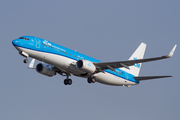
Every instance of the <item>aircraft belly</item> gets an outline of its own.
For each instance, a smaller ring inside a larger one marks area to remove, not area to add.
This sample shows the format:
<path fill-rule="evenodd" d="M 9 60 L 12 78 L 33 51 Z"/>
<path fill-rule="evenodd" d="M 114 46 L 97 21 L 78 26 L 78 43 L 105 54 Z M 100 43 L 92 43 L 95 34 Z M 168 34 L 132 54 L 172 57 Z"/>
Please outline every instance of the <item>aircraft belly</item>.
<path fill-rule="evenodd" d="M 53 65 L 57 67 L 59 67 L 67 72 L 77 75 L 83 74 L 85 73 L 76 68 L 76 66 L 73 66 L 70 64 L 77 61 L 60 55 L 58 55 L 47 53 L 42 53 L 46 55 L 42 55 L 45 56 L 44 62 L 46 62 Z"/>
<path fill-rule="evenodd" d="M 49 53 L 42 52 L 28 49 L 24 48 L 17 48 L 20 49 L 22 51 L 26 52 L 29 56 L 30 57 L 34 58 L 43 62 L 45 62 L 49 64 L 57 66 L 55 65 L 58 65 L 59 67 L 66 66 L 63 64 L 65 64 L 68 58 L 66 60 L 66 57 L 62 57 L 62 56 Z"/>
<path fill-rule="evenodd" d="M 17 50 L 19 51 L 23 51 L 29 55 L 29 57 L 35 58 L 36 56 L 37 58 L 38 52 L 33 50 L 32 50 L 20 47 L 16 47 Z M 39 60 L 39 59 L 38 58 L 38 60 Z"/>
<path fill-rule="evenodd" d="M 49 53 L 37 51 L 24 48 L 17 47 L 19 48 L 16 48 L 20 50 L 18 51 L 23 51 L 25 52 L 31 57 L 43 62 L 53 65 L 62 69 L 73 74 L 78 75 L 86 73 L 82 71 L 81 71 L 76 68 L 76 66 L 73 66 L 70 64 L 77 61 L 63 56 Z"/>
<path fill-rule="evenodd" d="M 95 76 L 96 81 L 103 84 L 110 85 L 119 86 L 123 86 L 126 85 L 124 86 L 131 85 L 136 85 L 136 83 L 132 82 L 122 78 L 118 77 L 106 72 L 104 73 L 100 72 L 102 73 L 97 73 Z"/>

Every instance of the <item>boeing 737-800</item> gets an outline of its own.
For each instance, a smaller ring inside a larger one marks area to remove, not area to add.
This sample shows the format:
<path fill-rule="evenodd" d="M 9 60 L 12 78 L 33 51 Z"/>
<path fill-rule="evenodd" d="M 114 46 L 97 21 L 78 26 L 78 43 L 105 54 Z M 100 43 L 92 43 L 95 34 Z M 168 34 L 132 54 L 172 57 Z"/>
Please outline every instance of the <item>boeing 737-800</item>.
<path fill-rule="evenodd" d="M 87 78 L 88 83 L 93 83 L 97 82 L 102 83 L 107 85 L 122 86 L 126 86 L 128 87 L 132 85 L 136 85 L 140 83 L 140 81 L 145 80 L 161 78 L 170 77 L 172 76 L 139 76 L 139 74 L 142 63 L 147 62 L 164 59 L 172 57 L 177 45 L 175 45 L 168 55 L 163 56 L 159 57 L 149 58 L 143 59 L 146 47 L 146 43 L 141 43 L 132 55 L 127 61 L 109 62 L 102 62 L 100 61 L 80 53 L 62 46 L 58 45 L 47 40 L 36 37 L 30 36 L 23 36 L 19 38 L 12 41 L 12 43 L 19 52 L 19 54 L 25 57 L 24 63 L 28 63 L 28 57 L 33 58 L 29 65 L 29 68 L 35 69 L 39 73 L 51 77 L 57 74 L 68 77 L 64 81 L 64 85 L 72 85 L 72 80 L 68 78 L 73 75 L 80 77 Z M 43 61 L 34 68 L 34 65 L 35 60 Z"/>

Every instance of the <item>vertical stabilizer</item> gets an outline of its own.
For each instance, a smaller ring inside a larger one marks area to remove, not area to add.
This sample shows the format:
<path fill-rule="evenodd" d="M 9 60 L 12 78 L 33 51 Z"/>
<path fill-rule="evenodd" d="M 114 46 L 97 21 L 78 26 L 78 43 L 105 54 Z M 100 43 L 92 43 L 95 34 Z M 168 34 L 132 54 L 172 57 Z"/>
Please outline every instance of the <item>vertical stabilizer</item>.
<path fill-rule="evenodd" d="M 132 55 L 129 59 L 130 60 L 143 59 L 146 47 L 146 44 L 145 43 L 141 43 L 139 46 Z M 141 63 L 138 63 L 132 66 L 129 66 L 129 69 L 125 68 L 120 68 L 123 70 L 135 76 L 138 76 L 140 71 L 141 65 Z"/>

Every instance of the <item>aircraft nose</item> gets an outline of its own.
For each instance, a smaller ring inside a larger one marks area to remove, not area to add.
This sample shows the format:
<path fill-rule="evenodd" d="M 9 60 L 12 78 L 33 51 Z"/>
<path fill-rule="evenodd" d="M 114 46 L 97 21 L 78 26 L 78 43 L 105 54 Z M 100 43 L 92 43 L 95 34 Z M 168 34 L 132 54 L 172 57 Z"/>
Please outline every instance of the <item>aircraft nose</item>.
<path fill-rule="evenodd" d="M 12 41 L 12 44 L 15 46 L 17 46 L 19 42 L 20 41 L 16 39 Z"/>

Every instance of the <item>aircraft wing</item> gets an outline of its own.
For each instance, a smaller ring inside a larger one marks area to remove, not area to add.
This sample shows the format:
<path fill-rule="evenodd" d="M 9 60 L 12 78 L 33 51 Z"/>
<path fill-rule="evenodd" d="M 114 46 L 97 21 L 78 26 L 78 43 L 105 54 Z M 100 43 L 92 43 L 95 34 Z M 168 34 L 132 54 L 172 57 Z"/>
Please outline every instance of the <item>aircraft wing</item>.
<path fill-rule="evenodd" d="M 128 69 L 129 69 L 129 66 L 136 65 L 134 64 L 147 62 L 154 61 L 164 59 L 172 57 L 177 45 L 175 45 L 169 54 L 164 56 L 151 58 L 143 59 L 131 60 L 125 61 L 111 62 L 106 62 L 94 63 L 94 64 L 97 68 L 98 70 L 98 68 L 102 70 L 109 69 L 114 70 L 112 71 L 116 71 L 113 69 L 118 68 L 124 67 Z"/>

